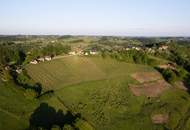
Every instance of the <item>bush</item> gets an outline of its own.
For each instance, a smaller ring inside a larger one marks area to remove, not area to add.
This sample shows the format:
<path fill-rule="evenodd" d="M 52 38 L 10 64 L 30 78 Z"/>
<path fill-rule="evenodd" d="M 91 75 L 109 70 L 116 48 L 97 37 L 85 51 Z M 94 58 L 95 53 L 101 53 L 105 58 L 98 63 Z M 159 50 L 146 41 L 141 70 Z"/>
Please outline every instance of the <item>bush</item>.
<path fill-rule="evenodd" d="M 18 83 L 18 84 L 22 85 L 26 85 L 29 84 L 30 80 L 30 78 L 26 75 L 23 73 L 19 73 L 21 74 L 18 74 L 16 79 Z"/>
<path fill-rule="evenodd" d="M 177 77 L 175 73 L 170 69 L 164 69 L 162 72 L 162 74 L 165 80 L 169 82 L 170 83 L 174 83 L 176 81 Z"/>
<path fill-rule="evenodd" d="M 31 89 L 26 89 L 25 93 L 23 94 L 27 97 L 25 98 L 32 99 L 38 96 L 37 95 L 37 94 L 35 90 Z"/>
<path fill-rule="evenodd" d="M 177 75 L 180 79 L 184 79 L 186 77 L 187 73 L 183 68 L 178 68 L 177 71 Z"/>

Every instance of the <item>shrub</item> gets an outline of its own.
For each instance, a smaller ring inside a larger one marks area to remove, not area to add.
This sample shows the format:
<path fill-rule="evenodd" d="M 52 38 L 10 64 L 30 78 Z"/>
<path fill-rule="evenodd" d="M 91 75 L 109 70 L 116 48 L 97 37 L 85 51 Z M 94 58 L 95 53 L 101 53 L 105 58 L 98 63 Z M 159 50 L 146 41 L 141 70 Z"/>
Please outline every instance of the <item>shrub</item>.
<path fill-rule="evenodd" d="M 17 79 L 16 79 L 18 83 L 18 84 L 22 85 L 26 85 L 30 82 L 30 78 L 26 75 L 23 73 L 21 73 L 17 75 Z"/>
<path fill-rule="evenodd" d="M 162 72 L 162 74 L 166 81 L 168 81 L 170 83 L 174 83 L 175 82 L 177 78 L 175 73 L 170 69 L 164 69 Z"/>
<path fill-rule="evenodd" d="M 38 96 L 37 95 L 36 91 L 35 91 L 32 89 L 26 89 L 25 93 L 23 94 L 27 97 L 25 98 L 32 99 L 34 98 Z"/>

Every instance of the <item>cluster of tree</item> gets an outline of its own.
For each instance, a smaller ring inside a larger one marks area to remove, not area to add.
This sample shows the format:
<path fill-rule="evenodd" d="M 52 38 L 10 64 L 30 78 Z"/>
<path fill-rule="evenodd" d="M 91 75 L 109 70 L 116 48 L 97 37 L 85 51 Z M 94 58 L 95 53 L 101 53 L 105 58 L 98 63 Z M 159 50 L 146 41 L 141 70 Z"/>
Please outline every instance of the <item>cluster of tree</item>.
<path fill-rule="evenodd" d="M 84 40 L 82 39 L 77 39 L 69 41 L 69 43 L 77 43 L 84 42 Z"/>
<path fill-rule="evenodd" d="M 176 81 L 177 77 L 175 73 L 170 69 L 163 69 L 162 71 L 161 69 L 162 76 L 163 74 L 164 79 L 170 83 L 174 83 Z"/>
<path fill-rule="evenodd" d="M 172 84 L 176 82 L 177 81 L 184 81 L 182 82 L 187 83 L 187 79 L 189 74 L 188 73 L 187 71 L 180 67 L 177 67 L 175 70 L 170 68 L 164 69 L 157 67 L 155 68 L 161 73 L 165 80 Z"/>
<path fill-rule="evenodd" d="M 62 54 L 63 53 L 68 53 L 71 49 L 71 47 L 67 45 L 57 44 L 55 44 L 51 45 L 53 44 L 48 44 L 46 47 L 42 48 L 42 50 L 41 54 L 45 56 L 45 55 L 49 55 L 53 56 Z"/>
<path fill-rule="evenodd" d="M 104 58 L 109 55 L 110 57 L 120 61 L 123 61 L 131 63 L 141 64 L 145 64 L 153 66 L 157 64 L 157 61 L 149 57 L 145 52 L 134 50 L 130 50 L 128 51 L 118 51 L 120 52 L 114 51 L 115 52 L 102 51 L 102 57 Z"/>
<path fill-rule="evenodd" d="M 184 45 L 174 44 L 172 47 L 170 53 L 171 51 L 170 60 L 174 62 L 178 65 L 182 67 L 188 71 L 189 73 L 190 71 L 190 52 L 189 54 L 190 50 L 190 47 L 188 45 Z"/>
<path fill-rule="evenodd" d="M 173 52 L 173 56 L 172 54 L 171 59 L 173 61 L 180 66 L 181 66 L 186 69 L 186 70 L 190 72 L 190 58 L 186 57 L 184 57 L 179 53 Z"/>
<path fill-rule="evenodd" d="M 56 44 L 48 44 L 47 46 L 40 48 L 31 50 L 29 54 L 27 54 L 27 56 L 25 60 L 25 63 L 27 63 L 31 61 L 32 60 L 39 58 L 39 57 L 48 56 L 55 57 L 53 56 L 59 55 L 64 53 L 67 54 L 71 49 L 72 48 L 68 45 L 63 45 L 58 43 Z"/>
<path fill-rule="evenodd" d="M 28 71 L 24 70 L 20 73 L 15 72 L 14 68 L 12 71 L 11 69 L 11 74 L 13 78 L 15 83 L 25 89 L 25 92 L 26 96 L 30 98 L 34 98 L 40 96 L 42 93 L 42 85 L 39 83 L 34 83 L 31 79 L 27 73 L 27 72 Z"/>
<path fill-rule="evenodd" d="M 0 45 L 0 64 L 5 65 L 13 63 L 14 64 L 20 64 L 24 61 L 26 56 L 24 50 L 17 48 L 6 46 Z"/>

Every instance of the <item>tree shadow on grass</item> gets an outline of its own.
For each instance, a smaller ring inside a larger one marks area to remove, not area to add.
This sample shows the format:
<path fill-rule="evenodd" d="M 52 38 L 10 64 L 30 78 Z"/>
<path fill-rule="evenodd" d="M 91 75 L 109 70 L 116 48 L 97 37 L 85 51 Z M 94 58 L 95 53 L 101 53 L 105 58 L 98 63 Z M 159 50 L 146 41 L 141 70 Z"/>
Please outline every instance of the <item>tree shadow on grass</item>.
<path fill-rule="evenodd" d="M 46 103 L 42 103 L 33 113 L 30 118 L 30 125 L 29 130 L 42 130 L 40 129 L 45 130 L 50 130 L 54 127 L 52 126 L 57 126 L 62 130 L 65 125 L 70 125 L 73 129 L 77 130 L 78 129 L 75 125 L 77 118 L 79 118 L 82 116 L 79 114 L 73 115 L 69 110 L 65 115 L 62 110 L 58 110 L 56 113 L 56 110 L 52 107 L 50 106 Z"/>

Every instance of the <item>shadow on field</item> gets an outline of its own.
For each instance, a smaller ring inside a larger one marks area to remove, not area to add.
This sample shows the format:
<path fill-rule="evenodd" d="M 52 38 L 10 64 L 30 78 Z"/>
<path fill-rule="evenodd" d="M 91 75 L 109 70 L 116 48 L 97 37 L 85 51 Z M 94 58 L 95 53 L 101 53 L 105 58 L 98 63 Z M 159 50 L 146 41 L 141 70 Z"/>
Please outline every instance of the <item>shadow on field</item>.
<path fill-rule="evenodd" d="M 50 130 L 54 127 L 58 128 L 62 130 L 63 129 L 65 125 L 69 125 L 71 127 L 76 130 L 78 130 L 78 129 L 75 125 L 77 118 L 79 118 L 82 116 L 79 114 L 73 115 L 69 110 L 65 115 L 62 110 L 58 110 L 56 113 L 56 110 L 52 107 L 50 106 L 46 103 L 42 103 L 33 113 L 30 118 L 30 125 L 29 130 L 37 130 L 41 129 L 46 130 Z"/>

